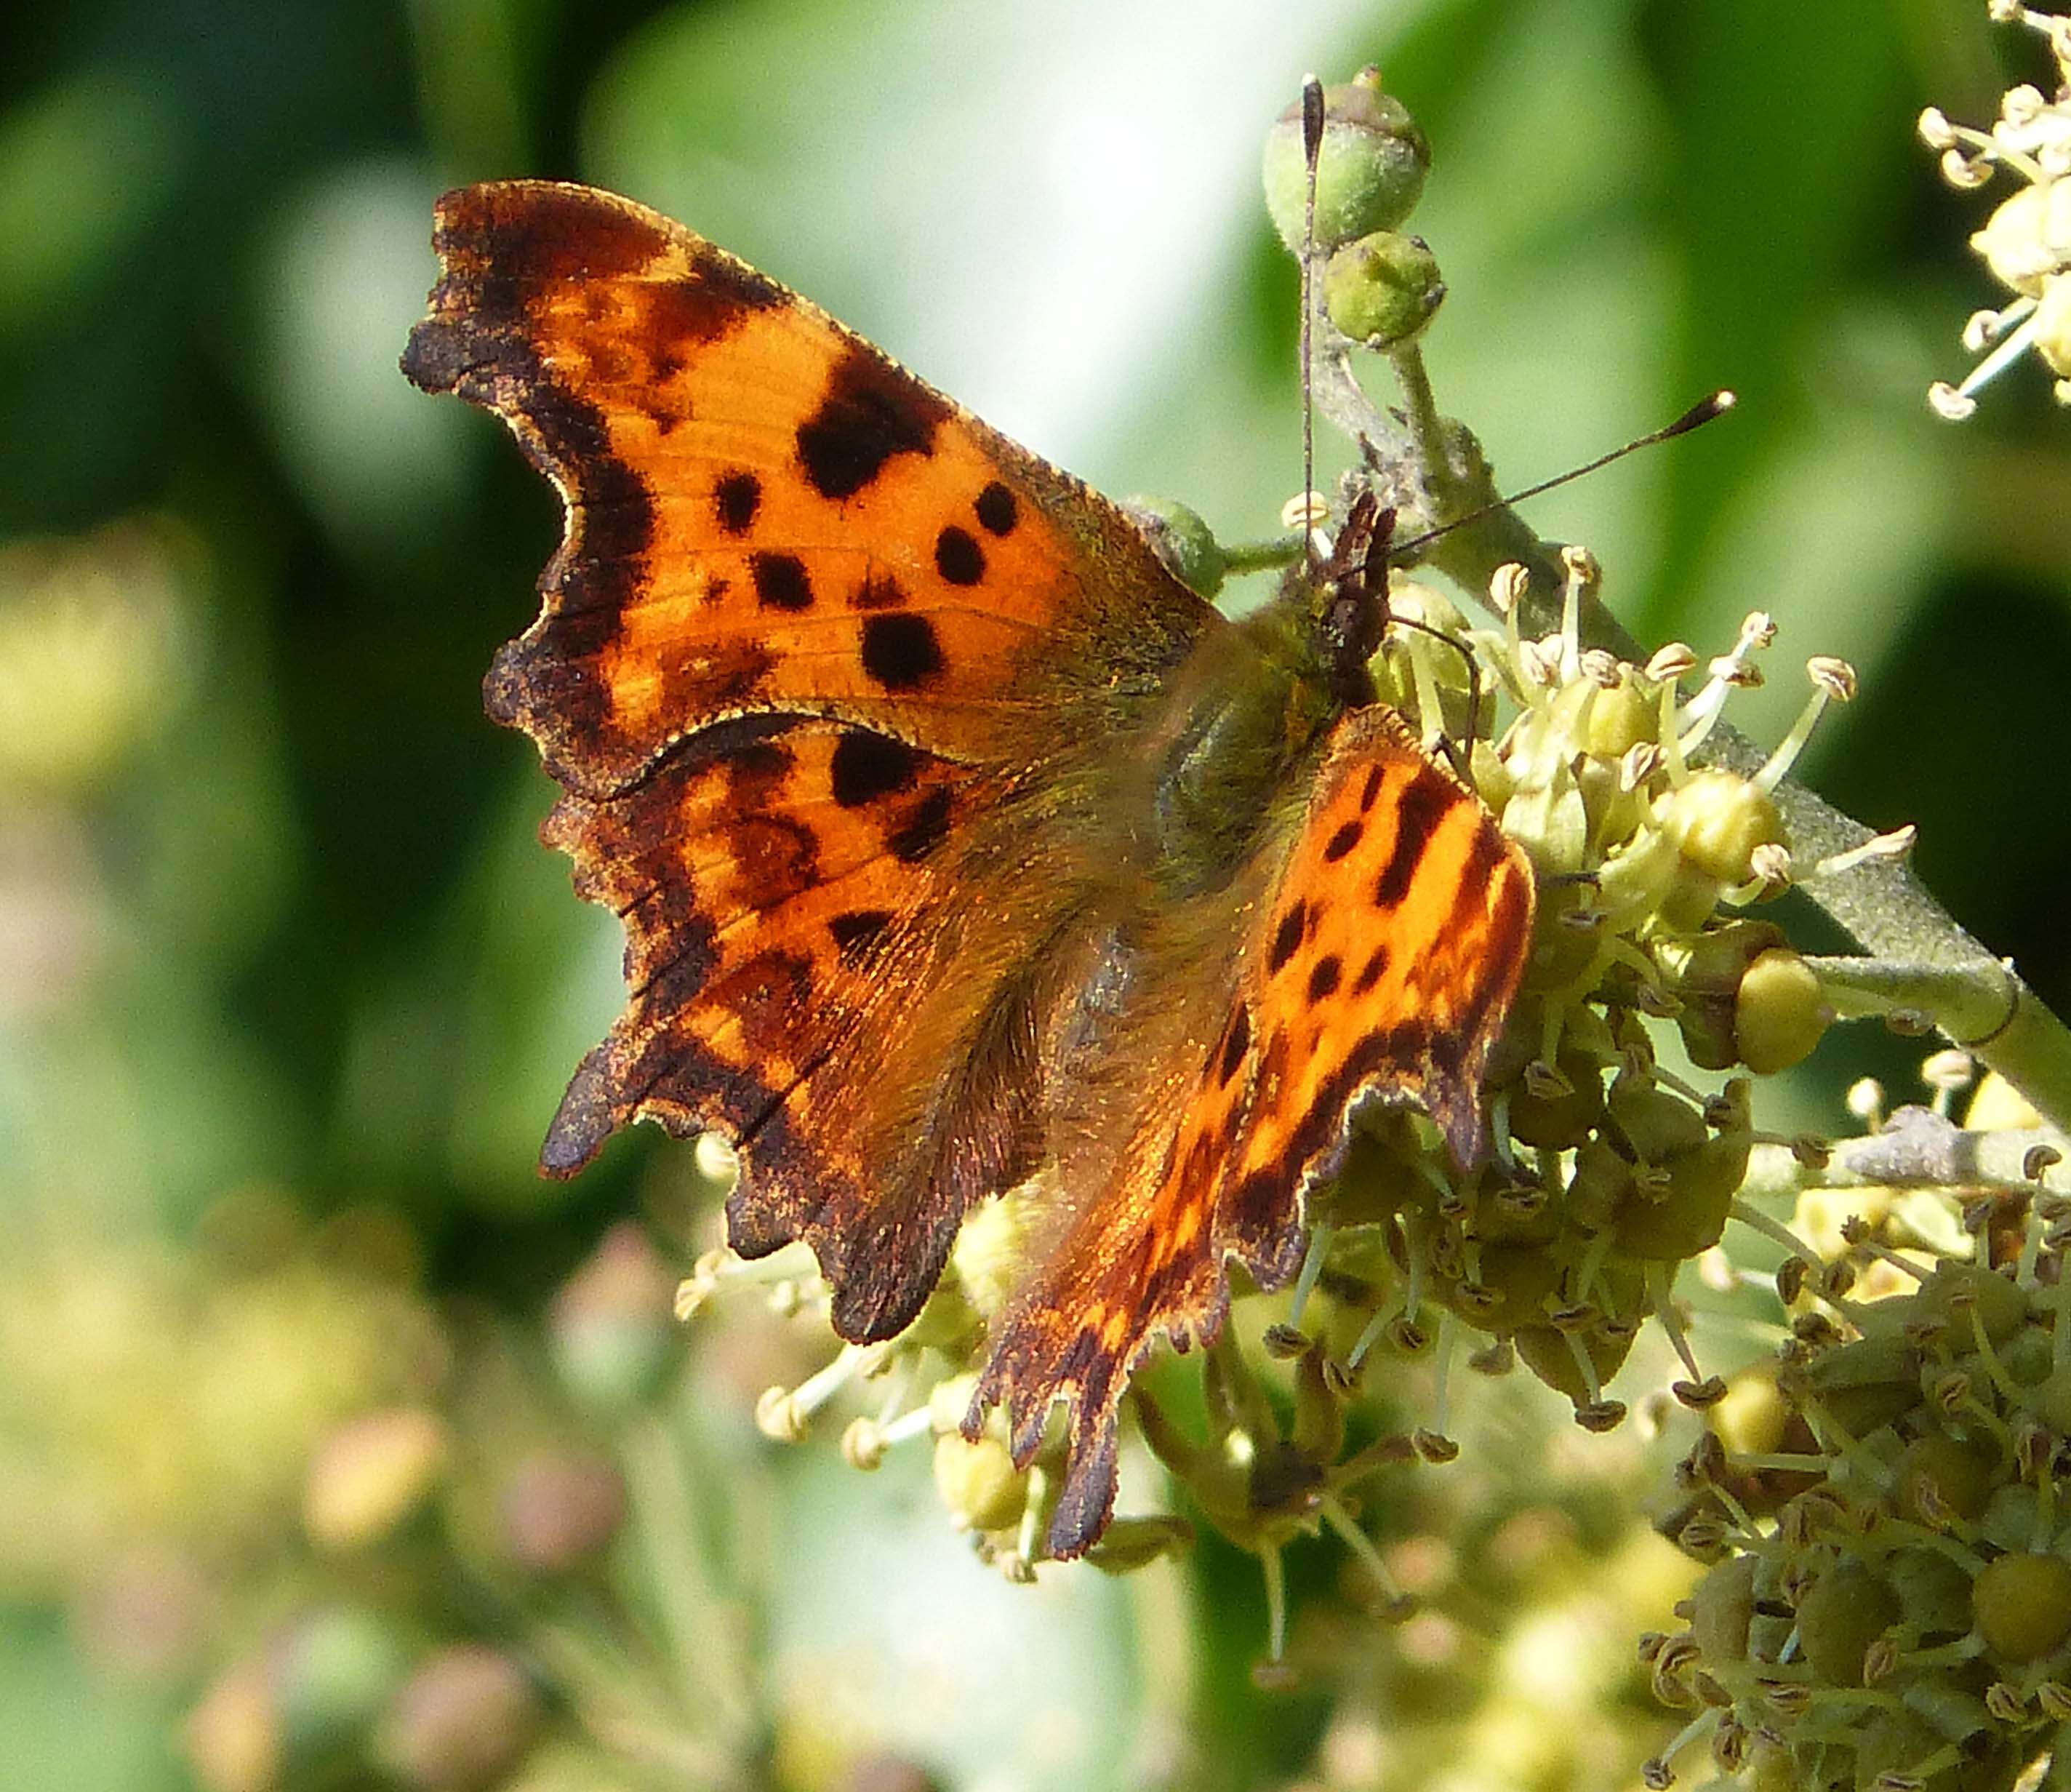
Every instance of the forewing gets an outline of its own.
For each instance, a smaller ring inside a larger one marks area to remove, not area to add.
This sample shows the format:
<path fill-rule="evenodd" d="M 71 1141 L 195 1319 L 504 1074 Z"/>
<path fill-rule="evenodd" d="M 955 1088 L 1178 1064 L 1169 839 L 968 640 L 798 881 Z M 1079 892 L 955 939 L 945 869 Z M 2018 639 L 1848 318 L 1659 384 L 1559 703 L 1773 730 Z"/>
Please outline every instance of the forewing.
<path fill-rule="evenodd" d="M 1006 440 L 794 293 L 662 216 L 617 196 L 580 187 L 517 181 L 464 188 L 438 203 L 434 239 L 443 273 L 403 358 L 405 374 L 427 392 L 451 392 L 500 416 L 566 500 L 567 536 L 543 579 L 540 618 L 499 654 L 486 686 L 492 715 L 533 735 L 555 776 L 571 789 L 607 796 L 696 728 L 740 714 L 777 711 L 837 715 L 963 762 L 999 758 L 1075 695 L 1151 688 L 1215 615 L 1168 574 L 1116 506 Z"/>

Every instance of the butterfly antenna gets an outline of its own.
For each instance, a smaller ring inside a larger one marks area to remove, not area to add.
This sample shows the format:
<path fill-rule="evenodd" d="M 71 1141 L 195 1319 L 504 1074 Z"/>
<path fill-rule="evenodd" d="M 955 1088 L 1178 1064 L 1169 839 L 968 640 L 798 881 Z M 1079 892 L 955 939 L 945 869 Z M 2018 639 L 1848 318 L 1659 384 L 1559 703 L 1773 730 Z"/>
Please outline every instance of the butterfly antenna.
<path fill-rule="evenodd" d="M 1733 409 L 1737 401 L 1735 393 L 1722 388 L 1694 405 L 1668 424 L 1631 441 L 1573 469 L 1483 505 L 1462 516 L 1423 534 L 1393 543 L 1393 553 L 1400 556 L 1476 522 L 1498 510 L 1509 507 L 1591 474 L 1634 452 L 1689 433 Z"/>
<path fill-rule="evenodd" d="M 1737 400 L 1732 390 L 1721 388 L 1693 406 L 1668 424 L 1628 442 L 1577 467 L 1485 505 L 1440 527 L 1392 545 L 1391 556 L 1398 556 L 1472 523 L 1499 508 L 1511 506 L 1593 472 L 1638 449 L 1688 433 L 1733 408 Z M 1416 619 L 1390 614 L 1390 625 L 1418 631 L 1449 646 L 1462 656 L 1470 687 L 1465 738 L 1470 743 L 1477 736 L 1483 694 L 1478 666 L 1466 645 L 1445 630 Z M 1448 737 L 1445 744 L 1456 769 L 1466 777 L 1459 757 Z"/>
<path fill-rule="evenodd" d="M 1315 222 L 1318 166 L 1325 116 L 1324 92 L 1319 79 L 1312 73 L 1306 76 L 1302 84 L 1302 109 L 1306 180 L 1304 236 L 1301 267 L 1300 362 L 1303 417 L 1303 478 L 1302 502 L 1306 517 L 1314 486 L 1313 318 L 1314 303 Z M 1306 519 L 1303 526 L 1307 564 L 1312 579 L 1317 570 L 1313 519 Z"/>

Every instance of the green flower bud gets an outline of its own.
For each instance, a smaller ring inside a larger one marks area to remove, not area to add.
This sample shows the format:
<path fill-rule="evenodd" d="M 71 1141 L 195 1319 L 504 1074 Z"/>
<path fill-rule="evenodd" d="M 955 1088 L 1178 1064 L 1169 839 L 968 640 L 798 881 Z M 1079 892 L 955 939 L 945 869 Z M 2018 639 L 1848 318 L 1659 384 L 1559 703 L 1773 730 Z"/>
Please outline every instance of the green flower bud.
<path fill-rule="evenodd" d="M 1486 806 L 1500 814 L 1516 786 L 1507 765 L 1488 740 L 1477 737 L 1469 751 L 1470 778 Z M 1490 725 L 1485 716 L 1482 720 L 1484 728 Z"/>
<path fill-rule="evenodd" d="M 1429 1195 L 1429 1187 L 1415 1167 L 1419 1153 L 1406 1116 L 1392 1113 L 1375 1117 L 1372 1124 L 1354 1130 L 1348 1142 L 1343 1167 L 1336 1179 L 1319 1192 L 1315 1216 L 1339 1227 L 1380 1223 Z"/>
<path fill-rule="evenodd" d="M 1323 276 L 1324 306 L 1333 324 L 1347 337 L 1374 349 L 1393 348 L 1413 339 L 1430 322 L 1446 292 L 1435 257 L 1421 238 L 1380 231 L 1342 246 L 1331 253 Z"/>
<path fill-rule="evenodd" d="M 1861 1438 L 1913 1409 L 1919 1402 L 1919 1354 L 1901 1335 L 1867 1336 L 1821 1352 L 1806 1366 L 1806 1383 L 1822 1405 L 1850 1436 Z"/>
<path fill-rule="evenodd" d="M 1946 1513 L 1968 1521 L 1980 1516 L 1993 1488 L 1993 1463 L 1946 1436 L 1936 1432 L 1915 1440 L 1902 1451 L 1894 1468 L 1893 1499 L 1900 1515 L 1932 1527 L 1946 1523 Z"/>
<path fill-rule="evenodd" d="M 1701 1113 L 1685 1099 L 1660 1086 L 1633 1076 L 1620 1076 L 1613 1084 L 1607 1105 L 1610 1116 L 1629 1142 L 1640 1162 L 1659 1165 L 1698 1148 L 1708 1136 Z"/>
<path fill-rule="evenodd" d="M 1967 1348 L 1974 1340 L 1974 1326 L 1981 1322 L 1986 1338 L 1995 1345 L 2004 1343 L 2028 1322 L 2028 1294 L 2010 1278 L 1976 1265 L 1945 1261 L 1938 1264 L 1912 1302 L 1913 1318 L 1940 1322 L 1949 1328 L 1951 1340 L 1958 1348 Z"/>
<path fill-rule="evenodd" d="M 988 1319 L 999 1314 L 1028 1272 L 1031 1249 L 1031 1232 L 1041 1225 L 1048 1191 L 1036 1183 L 1023 1183 L 992 1200 L 978 1204 L 964 1220 L 953 1249 L 949 1266 L 969 1310 Z"/>
<path fill-rule="evenodd" d="M 1575 1224 L 1594 1231 L 1609 1224 L 1629 1200 L 1637 1198 L 1632 1166 L 1601 1137 L 1591 1137 L 1578 1148 L 1566 1195 L 1566 1212 Z"/>
<path fill-rule="evenodd" d="M 1497 1336 L 1507 1335 L 1526 1323 L 1543 1319 L 1547 1298 L 1556 1286 L 1562 1265 L 1554 1253 L 1540 1246 L 1521 1245 L 1487 1245 L 1480 1253 L 1478 1278 L 1471 1284 L 1441 1282 L 1437 1292 L 1446 1304 L 1479 1330 Z"/>
<path fill-rule="evenodd" d="M 1508 1113 L 1511 1134 L 1519 1142 L 1546 1149 L 1568 1150 L 1581 1145 L 1604 1111 L 1603 1071 L 1596 1057 L 1564 1040 L 1557 1053 L 1554 1067 L 1565 1090 L 1542 1079 L 1536 1084 L 1531 1072 L 1513 1089 Z"/>
<path fill-rule="evenodd" d="M 1784 835 L 1780 814 L 1770 794 L 1741 775 L 1716 767 L 1695 772 L 1683 785 L 1671 792 L 1663 806 L 1660 825 L 1686 861 L 1707 875 L 1729 886 L 1747 883 L 1753 876 L 1751 855 L 1757 847 L 1782 843 Z"/>
<path fill-rule="evenodd" d="M 1195 511 L 1174 499 L 1138 496 L 1126 500 L 1122 506 L 1140 528 L 1162 561 L 1179 580 L 1204 599 L 1212 598 L 1221 588 L 1228 569 L 1225 556 L 1208 523 Z"/>
<path fill-rule="evenodd" d="M 1668 1185 L 1664 1193 L 1652 1197 L 1636 1191 L 1618 1212 L 1614 1234 L 1620 1250 L 1647 1261 L 1679 1262 L 1698 1256 L 1720 1241 L 1735 1195 L 1745 1177 L 1753 1138 L 1748 1131 L 1724 1132 L 1666 1160 Z"/>
<path fill-rule="evenodd" d="M 1657 739 L 1661 711 L 1658 701 L 1641 691 L 1629 667 L 1624 670 L 1616 687 L 1599 691 L 1591 706 L 1584 736 L 1585 750 L 1593 757 L 1609 763 L 1618 761 L 1634 746 Z"/>
<path fill-rule="evenodd" d="M 549 1313 L 548 1344 L 564 1382 L 579 1400 L 601 1412 L 617 1413 L 638 1404 L 654 1392 L 676 1359 L 675 1294 L 679 1278 L 638 1224 L 623 1221 L 607 1231 L 597 1249 L 555 1295 Z"/>
<path fill-rule="evenodd" d="M 1002 1531 L 1018 1523 L 1027 1505 L 1027 1477 L 1016 1470 L 1007 1447 L 991 1436 L 981 1436 L 976 1442 L 967 1441 L 958 1432 L 950 1432 L 937 1438 L 933 1470 L 937 1490 L 956 1528 L 981 1532 Z"/>
<path fill-rule="evenodd" d="M 1655 945 L 1655 956 L 1671 978 L 1673 992 L 1682 1005 L 1675 1020 L 1693 1062 L 1704 1069 L 1723 1070 L 1741 1062 L 1736 1027 L 1736 1007 L 1741 984 L 1750 966 L 1765 952 L 1784 943 L 1782 930 L 1766 922 L 1737 919 L 1709 929 L 1687 941 L 1666 940 Z"/>
<path fill-rule="evenodd" d="M 1565 874 L 1582 870 L 1585 862 L 1589 834 L 1587 807 L 1573 773 L 1565 764 L 1556 766 L 1545 783 L 1517 787 L 1501 812 L 1502 830 L 1524 847 L 1541 873 Z M 1594 952 L 1594 941 L 1579 941 L 1585 958 Z M 1545 987 L 1545 978 L 1535 967 L 1535 982 Z M 1576 905 L 1585 900 L 1577 891 Z"/>
<path fill-rule="evenodd" d="M 1600 942 L 1589 929 L 1561 924 L 1560 917 L 1593 906 L 1592 894 L 1580 883 L 1541 883 L 1538 900 L 1539 916 L 1524 978 L 1525 991 L 1565 990 L 1596 961 Z M 1503 831 L 1513 838 L 1511 822 L 1528 813 L 1528 793 L 1512 797 L 1502 810 Z M 1582 806 L 1578 790 L 1574 794 L 1575 819 L 1582 820 Z M 1519 840 L 1541 864 L 1531 839 Z"/>
<path fill-rule="evenodd" d="M 1520 1328 L 1513 1339 L 1520 1361 L 1540 1381 L 1579 1406 L 1593 1397 L 1569 1343 L 1570 1335 L 1548 1324 Z M 1582 1335 L 1580 1340 L 1593 1370 L 1599 1388 L 1616 1372 L 1632 1347 L 1631 1335 L 1592 1332 Z"/>
<path fill-rule="evenodd" d="M 1770 1454 L 1782 1449 L 1794 1413 L 1778 1385 L 1774 1359 L 1764 1359 L 1746 1366 L 1729 1380 L 1725 1396 L 1708 1410 L 1706 1423 L 1730 1454 L 1740 1455 Z"/>
<path fill-rule="evenodd" d="M 1822 1679 L 1831 1684 L 1852 1687 L 1862 1686 L 1865 1657 L 1869 1648 L 1901 1616 L 1898 1601 L 1890 1588 L 1862 1564 L 1844 1557 L 1823 1573 L 1803 1597 L 1797 1610 L 1802 1651 Z"/>
<path fill-rule="evenodd" d="M 1122 1518 L 1113 1520 L 1085 1557 L 1096 1568 L 1113 1575 L 1132 1572 L 1163 1557 L 1180 1553 L 1191 1546 L 1196 1539 L 1193 1526 L 1183 1518 L 1168 1515 Z"/>
<path fill-rule="evenodd" d="M 1978 1576 L 1973 1589 L 1973 1608 L 1977 1631 L 1991 1649 L 2009 1662 L 2027 1663 L 2051 1654 L 2071 1633 L 2071 1562 L 2056 1556 L 2009 1552 L 1988 1564 Z"/>
<path fill-rule="evenodd" d="M 1745 1659 L 1753 1612 L 1757 1557 L 1742 1553 L 1714 1564 L 1693 1592 L 1691 1633 L 1708 1666 L 1716 1667 Z"/>
<path fill-rule="evenodd" d="M 1797 1064 L 1811 1054 L 1836 1016 L 1811 966 L 1799 954 L 1785 946 L 1765 950 L 1748 967 L 1734 999 L 1734 1040 L 1738 1061 L 1758 1075 L 1772 1074 Z"/>
<path fill-rule="evenodd" d="M 269 1665 L 283 1740 L 290 1761 L 309 1761 L 355 1741 L 368 1728 L 404 1675 L 404 1660 L 400 1644 L 385 1624 L 369 1612 L 351 1607 L 330 1607 L 311 1613 L 295 1625 L 276 1645 Z"/>
<path fill-rule="evenodd" d="M 1378 70 L 1368 68 L 1349 84 L 1325 88 L 1325 121 L 1317 169 L 1315 241 L 1325 249 L 1375 232 L 1393 229 L 1408 216 L 1421 194 L 1431 158 L 1428 142 L 1403 104 L 1382 91 Z M 1304 241 L 1307 178 L 1299 102 L 1285 110 L 1267 133 L 1262 170 L 1267 207 L 1285 244 L 1298 255 Z"/>

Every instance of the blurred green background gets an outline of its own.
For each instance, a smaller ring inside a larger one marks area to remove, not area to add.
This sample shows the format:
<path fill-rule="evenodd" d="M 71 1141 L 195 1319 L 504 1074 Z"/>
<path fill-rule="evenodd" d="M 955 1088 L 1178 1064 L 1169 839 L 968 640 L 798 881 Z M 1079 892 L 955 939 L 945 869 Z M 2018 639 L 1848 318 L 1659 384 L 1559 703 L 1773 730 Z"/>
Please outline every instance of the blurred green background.
<path fill-rule="evenodd" d="M 430 203 L 448 185 L 517 173 L 584 178 L 650 202 L 806 292 L 996 424 L 1108 490 L 1185 498 L 1228 538 L 1265 534 L 1300 479 L 1294 277 L 1256 198 L 1261 133 L 1305 72 L 1380 63 L 1434 141 L 1437 167 L 1418 219 L 1450 287 L 1427 351 L 1441 404 L 1476 428 L 1513 486 L 1577 462 L 1730 383 L 1737 418 L 1540 501 L 1534 519 L 1600 555 L 1608 599 L 1640 637 L 1722 651 L 1748 608 L 1776 614 L 1770 683 L 1732 710 L 1761 739 L 1788 726 L 1811 652 L 1852 660 L 1864 695 L 1822 728 L 1808 776 L 1862 820 L 1921 826 L 1917 865 L 1960 920 L 2071 1008 L 2059 712 L 2071 668 L 2071 433 L 2038 366 L 2016 369 L 1961 429 L 1929 414 L 1926 383 L 1962 373 L 1962 321 L 1998 297 L 1963 246 L 1991 198 L 1945 190 L 1912 130 L 1923 103 L 1987 123 L 2007 80 L 2044 76 L 2029 40 L 1989 27 L 1979 0 L 1450 0 L 634 3 L 636 0 L 82 0 L 10 10 L 0 29 L 0 1780 L 52 1790 L 365 1783 L 377 1768 L 401 1785 L 966 1786 L 1423 1783 L 1405 1712 L 1466 1696 L 1399 1658 L 1312 1697 L 1267 1701 L 1243 1680 L 1263 1622 L 1254 1570 L 1227 1549 L 1120 1584 L 1079 1570 L 1009 1589 L 956 1544 L 916 1462 L 864 1480 L 825 1449 L 779 1453 L 746 1418 L 756 1392 L 814 1366 L 773 1319 L 704 1333 L 685 1367 L 668 1294 L 713 1227 L 691 1151 L 629 1138 L 572 1186 L 539 1182 L 532 1155 L 570 1066 L 617 1010 L 617 934 L 531 836 L 550 796 L 529 744 L 482 720 L 477 686 L 494 646 L 523 625 L 559 519 L 494 424 L 409 389 L 395 361 L 431 279 Z M 1631 1528 L 1603 1503 L 1634 1462 L 1615 1453 L 1470 1483 L 1488 1524 L 1558 1507 L 1560 1540 L 1518 1558 L 1584 1597 Z M 1834 1040 L 1765 1118 L 1836 1126 L 1840 1089 L 1872 1069 L 1908 1097 L 1917 1048 L 1866 1033 Z M 1632 1765 L 1577 1735 L 1508 1782 L 1610 1784 Z M 1551 1701 L 1613 1696 L 1552 1671 Z"/>

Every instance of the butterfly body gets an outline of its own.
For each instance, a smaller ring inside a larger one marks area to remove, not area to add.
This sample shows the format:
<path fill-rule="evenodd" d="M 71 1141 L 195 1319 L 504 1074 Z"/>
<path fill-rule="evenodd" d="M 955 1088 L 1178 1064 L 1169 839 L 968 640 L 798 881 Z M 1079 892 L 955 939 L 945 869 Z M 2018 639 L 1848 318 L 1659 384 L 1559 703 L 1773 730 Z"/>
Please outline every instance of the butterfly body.
<path fill-rule="evenodd" d="M 495 411 L 565 498 L 567 536 L 543 578 L 539 618 L 499 654 L 485 688 L 491 715 L 531 734 L 564 793 L 542 832 L 574 858 L 577 888 L 625 923 L 628 1010 L 575 1075 L 541 1155 L 550 1173 L 572 1174 L 633 1117 L 731 1138 L 744 1167 L 728 1208 L 730 1241 L 751 1257 L 802 1237 L 817 1251 L 843 1337 L 881 1339 L 910 1323 L 940 1277 L 966 1213 L 1040 1172 L 1049 1195 L 1025 1276 L 995 1314 L 971 1427 L 997 1402 L 1026 1462 L 1060 1399 L 1072 1409 L 1050 1548 L 1075 1555 L 1100 1535 L 1114 1499 L 1118 1404 L 1130 1368 L 1156 1338 L 1208 1339 L 1222 1323 L 1231 1258 L 1273 1283 L 1299 1261 L 1303 1192 L 1341 1157 L 1352 1109 L 1371 1098 L 1423 1105 L 1466 1163 L 1483 1150 L 1478 1086 L 1530 937 L 1530 873 L 1477 801 L 1373 698 L 1364 663 L 1378 634 L 1386 529 L 1369 509 L 1347 523 L 1329 563 L 1232 624 L 1176 580 L 1120 508 L 999 436 L 795 296 L 651 211 L 588 188 L 506 182 L 449 194 L 437 212 L 442 277 L 403 360 L 409 378 Z"/>

